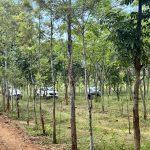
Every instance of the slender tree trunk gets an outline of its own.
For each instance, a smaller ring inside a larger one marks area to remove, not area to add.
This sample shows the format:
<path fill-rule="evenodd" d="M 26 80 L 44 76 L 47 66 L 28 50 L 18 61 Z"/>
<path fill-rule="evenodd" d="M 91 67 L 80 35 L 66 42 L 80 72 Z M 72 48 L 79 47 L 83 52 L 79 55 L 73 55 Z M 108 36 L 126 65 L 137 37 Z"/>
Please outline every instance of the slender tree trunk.
<path fill-rule="evenodd" d="M 19 120 L 20 116 L 20 109 L 19 102 L 19 98 L 20 97 L 16 96 L 16 103 L 17 113 L 17 117 Z"/>
<path fill-rule="evenodd" d="M 150 67 L 148 67 L 148 71 L 147 82 L 147 89 L 146 93 L 148 97 L 149 91 L 150 79 L 149 81 L 150 77 Z"/>
<path fill-rule="evenodd" d="M 52 81 L 54 89 L 53 96 L 53 144 L 56 144 L 57 143 L 56 134 L 56 108 L 55 93 L 55 84 L 56 86 L 55 81 L 54 69 L 53 58 L 53 17 L 52 4 L 51 6 L 51 73 Z"/>
<path fill-rule="evenodd" d="M 29 87 L 30 91 L 29 89 L 29 95 L 27 97 L 27 125 L 29 125 L 29 114 L 30 116 L 29 107 L 29 100 L 31 100 L 31 96 L 32 92 L 31 94 L 32 88 L 30 84 Z"/>
<path fill-rule="evenodd" d="M 41 50 L 41 12 L 39 12 L 39 28 L 38 26 L 39 33 L 38 42 L 39 46 L 38 53 L 38 57 L 39 61 L 38 59 L 38 64 L 39 70 L 38 71 L 40 75 L 41 71 L 41 67 L 40 60 L 41 54 L 40 56 Z M 41 86 L 42 82 L 41 79 L 39 85 L 40 83 L 40 94 L 39 98 L 40 104 L 39 108 L 40 114 L 40 119 L 42 127 L 42 131 L 44 135 L 46 134 L 45 127 L 44 116 L 42 110 L 41 94 Z M 41 4 L 40 7 L 39 9 L 41 9 Z"/>
<path fill-rule="evenodd" d="M 93 105 L 89 104 L 93 102 L 89 102 L 93 100 L 88 99 L 88 96 L 87 87 L 88 89 L 87 84 L 87 74 L 86 59 L 86 53 L 84 45 L 83 48 L 84 46 L 83 50 L 83 54 L 85 55 L 83 55 L 85 66 L 84 72 L 85 76 L 84 78 L 85 82 L 85 98 L 87 102 L 88 106 L 88 112 L 89 122 L 89 126 L 90 140 L 90 150 L 94 150 L 93 134 L 92 121 L 92 106 Z"/>
<path fill-rule="evenodd" d="M 16 111 L 17 117 L 19 120 L 20 116 L 20 109 L 19 100 L 19 96 L 17 96 L 17 91 L 14 87 L 15 90 L 15 94 L 16 106 Z M 17 86 L 13 86 L 15 87 Z"/>
<path fill-rule="evenodd" d="M 141 85 L 140 88 L 141 97 L 143 105 L 143 106 L 144 120 L 148 119 L 147 118 L 147 112 L 145 99 L 143 91 Z"/>
<path fill-rule="evenodd" d="M 142 68 L 141 61 L 141 46 L 142 42 L 141 42 L 142 26 L 142 0 L 139 0 L 138 9 L 138 15 L 137 19 L 138 17 L 137 24 L 137 42 L 138 40 L 137 46 L 137 50 L 135 54 L 134 61 L 133 59 L 134 63 L 135 73 L 136 76 L 134 88 L 134 97 L 133 114 L 133 119 L 134 135 L 135 146 L 134 149 L 136 150 L 140 150 L 140 146 L 141 138 L 140 132 L 139 115 L 139 95 L 140 79 L 140 72 Z"/>
<path fill-rule="evenodd" d="M 116 93 L 118 102 L 120 101 L 120 97 L 119 86 L 117 85 L 116 89 Z"/>
<path fill-rule="evenodd" d="M 96 62 L 95 71 L 95 78 L 94 76 L 95 80 L 94 78 L 94 84 L 96 88 L 96 92 L 98 88 L 97 82 L 98 84 L 98 72 L 97 74 L 98 70 L 98 67 Z M 98 100 L 98 94 L 96 94 L 95 99 L 96 103 Z"/>
<path fill-rule="evenodd" d="M 37 127 L 37 119 L 36 106 L 36 99 L 37 101 L 36 97 L 37 99 L 36 92 L 37 94 L 36 89 L 34 84 L 34 91 L 33 104 L 34 115 L 35 125 L 36 129 Z"/>
<path fill-rule="evenodd" d="M 40 102 L 40 109 L 39 107 L 40 113 L 40 117 L 42 128 L 43 135 L 45 135 L 46 134 L 45 129 L 45 125 L 44 118 L 42 110 L 41 96 L 41 87 L 40 89 L 40 94 L 39 98 Z"/>
<path fill-rule="evenodd" d="M 5 88 L 6 90 L 5 83 L 5 78 L 2 83 L 2 90 L 3 102 L 3 112 L 5 112 L 6 111 L 5 106 Z"/>
<path fill-rule="evenodd" d="M 129 100 L 127 100 L 131 98 L 130 97 L 129 87 L 128 83 L 127 82 L 126 89 L 126 94 L 129 95 L 129 96 L 126 97 L 127 103 L 127 112 L 128 120 L 128 124 L 129 134 L 131 134 L 131 126 L 130 117 L 129 104 Z"/>
<path fill-rule="evenodd" d="M 128 69 L 126 73 L 127 75 L 127 79 L 126 90 L 126 94 L 129 95 L 126 99 L 127 99 L 127 108 L 128 120 L 128 124 L 129 134 L 131 134 L 131 125 L 130 116 L 129 103 L 129 99 L 133 99 L 131 93 L 132 93 L 131 88 L 129 77 L 131 77 L 129 75 L 129 71 Z"/>
<path fill-rule="evenodd" d="M 144 100 L 146 97 L 146 89 L 145 76 L 145 67 L 143 70 L 143 92 Z"/>
<path fill-rule="evenodd" d="M 128 96 L 127 98 L 127 110 L 128 120 L 128 124 L 129 134 L 131 134 L 131 127 L 130 116 L 129 105 Z"/>
<path fill-rule="evenodd" d="M 2 96 L 3 100 L 2 103 L 3 113 L 5 110 L 5 98 L 4 85 L 4 79 L 2 79 L 1 90 L 2 88 Z"/>
<path fill-rule="evenodd" d="M 85 84 L 84 82 L 85 90 L 85 100 L 87 101 L 88 107 L 88 113 L 89 121 L 88 119 L 89 123 L 89 127 L 90 141 L 90 150 L 94 150 L 93 133 L 92 122 L 92 105 L 90 104 L 90 100 L 92 104 L 92 100 L 88 99 L 88 96 L 87 87 L 88 89 L 87 82 L 88 84 L 87 79 L 87 68 L 86 55 L 86 51 L 85 38 L 85 34 L 84 19 L 84 15 L 82 20 L 83 22 L 82 40 L 83 48 L 83 54 L 84 68 L 84 80 Z"/>
<path fill-rule="evenodd" d="M 14 109 L 14 100 L 13 93 L 14 87 L 12 85 L 11 98 L 11 109 L 12 113 Z"/>
<path fill-rule="evenodd" d="M 136 82 L 134 86 L 134 99 L 133 114 L 133 120 L 134 134 L 135 146 L 135 150 L 140 150 L 140 132 L 139 117 L 139 93 L 140 77 L 140 72 L 138 71 L 136 71 Z"/>
<path fill-rule="evenodd" d="M 120 95 L 119 86 L 118 84 L 114 89 L 115 89 L 116 97 L 117 95 L 117 100 L 119 104 L 119 107 L 118 107 L 121 115 L 123 115 L 123 106 L 122 99 L 120 99 Z"/>
<path fill-rule="evenodd" d="M 109 83 L 109 91 L 108 92 L 110 97 L 111 93 L 111 85 Z"/>
<path fill-rule="evenodd" d="M 26 90 L 27 94 L 26 92 L 28 98 L 29 93 L 29 86 L 27 82 L 27 90 L 26 88 L 27 92 Z"/>
<path fill-rule="evenodd" d="M 10 100 L 11 96 L 10 98 L 10 92 L 8 88 L 7 89 L 7 106 L 6 111 L 8 111 L 9 113 L 10 109 Z"/>
<path fill-rule="evenodd" d="M 9 107 L 7 96 L 8 92 L 7 78 L 7 72 L 6 74 L 7 70 L 7 64 L 8 66 L 7 61 L 7 56 L 8 58 L 7 54 L 8 56 L 7 51 L 8 50 L 4 50 L 5 61 L 4 62 L 4 91 L 3 104 L 3 108 L 5 113 L 6 109 L 9 109 L 7 108 L 8 107 Z M 7 107 L 5 105 L 6 105 L 5 102 L 6 104 L 6 99 L 7 101 L 7 106 Z"/>
<path fill-rule="evenodd" d="M 65 83 L 65 102 L 67 106 L 68 104 L 68 85 L 69 84 Z"/>
<path fill-rule="evenodd" d="M 5 112 L 6 111 L 5 106 L 5 94 L 3 94 L 3 112 Z"/>
<path fill-rule="evenodd" d="M 71 113 L 71 143 L 72 141 L 71 149 L 73 150 L 77 150 L 77 142 L 76 125 L 76 121 L 75 104 L 75 99 L 74 90 L 75 86 L 74 82 L 73 71 L 72 49 L 72 35 L 71 31 L 72 17 L 72 7 L 71 0 L 69 0 L 68 5 L 67 21 L 68 29 L 68 56 L 69 54 L 68 59 L 68 64 L 69 62 L 68 71 L 69 84 L 70 88 L 70 99 L 71 111 L 70 109 Z"/>
<path fill-rule="evenodd" d="M 102 87 L 101 85 L 102 89 L 101 87 L 102 96 L 101 94 L 102 100 L 102 112 L 106 111 L 105 110 L 105 96 L 104 98 L 105 90 L 105 84 L 104 86 L 105 80 L 105 66 L 106 62 L 105 60 L 106 58 L 105 57 L 106 53 L 104 48 L 103 50 L 103 54 L 102 58 L 103 56 L 102 61 L 102 72 L 101 70 L 102 74 L 101 72 L 102 77 L 101 75 L 102 81 Z"/>
<path fill-rule="evenodd" d="M 105 105 L 104 92 L 104 82 L 103 84 L 104 80 L 103 82 L 104 78 L 104 75 L 102 70 L 102 79 L 101 90 L 102 96 L 101 94 L 102 104 L 102 112 L 106 111 L 105 110 Z"/>
<path fill-rule="evenodd" d="M 55 94 L 55 81 L 54 84 L 53 83 L 54 87 L 53 101 L 53 144 L 56 144 L 57 143 L 56 132 L 56 107 Z"/>

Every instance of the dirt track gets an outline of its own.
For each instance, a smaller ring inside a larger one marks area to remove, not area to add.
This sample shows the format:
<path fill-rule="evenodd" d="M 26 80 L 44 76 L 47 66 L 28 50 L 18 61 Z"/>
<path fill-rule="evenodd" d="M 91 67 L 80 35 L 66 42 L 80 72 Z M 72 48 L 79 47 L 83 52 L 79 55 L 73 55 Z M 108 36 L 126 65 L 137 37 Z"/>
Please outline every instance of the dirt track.
<path fill-rule="evenodd" d="M 0 150 L 43 150 L 50 149 L 48 150 L 53 150 L 56 148 L 52 149 L 54 148 L 46 148 L 40 146 L 42 145 L 37 145 L 33 143 L 31 139 L 29 139 L 29 138 L 19 126 L 5 116 L 0 115 Z"/>

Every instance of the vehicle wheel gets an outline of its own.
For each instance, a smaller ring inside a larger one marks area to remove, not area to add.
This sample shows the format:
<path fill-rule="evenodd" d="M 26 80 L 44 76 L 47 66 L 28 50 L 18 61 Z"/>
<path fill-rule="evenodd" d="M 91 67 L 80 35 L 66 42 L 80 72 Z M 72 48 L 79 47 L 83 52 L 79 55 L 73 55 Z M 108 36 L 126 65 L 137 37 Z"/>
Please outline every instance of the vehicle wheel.
<path fill-rule="evenodd" d="M 90 94 L 88 94 L 88 99 L 91 99 L 92 97 L 92 95 Z"/>
<path fill-rule="evenodd" d="M 99 92 L 98 94 L 97 92 L 97 96 L 100 96 Z"/>

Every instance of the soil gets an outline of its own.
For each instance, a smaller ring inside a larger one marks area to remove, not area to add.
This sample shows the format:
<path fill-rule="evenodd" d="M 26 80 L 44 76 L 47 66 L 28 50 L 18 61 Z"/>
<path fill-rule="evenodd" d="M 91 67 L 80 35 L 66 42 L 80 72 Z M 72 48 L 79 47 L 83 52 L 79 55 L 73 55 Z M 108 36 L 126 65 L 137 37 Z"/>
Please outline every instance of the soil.
<path fill-rule="evenodd" d="M 56 150 L 56 148 L 50 147 L 47 148 L 47 147 L 42 146 L 35 143 L 32 137 L 28 136 L 22 128 L 17 124 L 13 121 L 8 118 L 7 116 L 1 115 L 0 116 L 0 150 Z"/>

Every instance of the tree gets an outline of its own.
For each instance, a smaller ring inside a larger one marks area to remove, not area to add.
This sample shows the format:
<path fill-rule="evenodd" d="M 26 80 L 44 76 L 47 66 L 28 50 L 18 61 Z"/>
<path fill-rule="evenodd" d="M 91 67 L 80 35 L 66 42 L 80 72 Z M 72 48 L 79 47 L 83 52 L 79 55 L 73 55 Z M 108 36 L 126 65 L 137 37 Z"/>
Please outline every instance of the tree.
<path fill-rule="evenodd" d="M 146 10 L 144 15 L 144 12 L 142 10 L 143 6 L 149 4 L 149 1 L 146 0 L 146 1 L 139 0 L 138 3 L 138 12 L 132 12 L 130 17 L 127 15 L 123 15 L 123 14 L 117 18 L 116 16 L 117 21 L 119 21 L 119 19 L 121 19 L 121 23 L 119 26 L 121 27 L 118 27 L 118 22 L 117 23 L 115 28 L 116 28 L 115 32 L 113 33 L 117 35 L 117 38 L 112 41 L 115 41 L 115 44 L 118 44 L 118 51 L 124 60 L 126 60 L 125 59 L 133 64 L 135 72 L 135 79 L 134 90 L 133 99 L 134 100 L 133 107 L 133 119 L 134 137 L 135 145 L 134 149 L 137 150 L 141 149 L 140 148 L 140 144 L 141 138 L 140 133 L 139 114 L 139 92 L 141 80 L 140 77 L 141 76 L 140 73 L 142 68 L 147 62 L 147 57 L 145 52 L 143 48 L 143 42 L 144 36 L 142 33 L 142 27 L 145 25 L 142 22 L 143 19 L 148 17 L 146 12 Z M 125 1 L 124 0 L 125 4 L 130 4 L 134 2 L 134 0 L 130 0 L 129 1 Z"/>
<path fill-rule="evenodd" d="M 52 82 L 54 90 L 53 97 L 53 143 L 55 144 L 57 143 L 56 134 L 56 118 L 55 111 L 56 113 L 56 108 L 55 104 L 56 106 L 55 95 L 55 79 L 56 81 L 55 75 L 56 75 L 55 73 L 53 59 L 53 8 L 52 4 L 53 6 L 53 2 L 52 0 L 50 5 L 51 5 L 50 11 L 51 15 L 51 19 L 50 23 L 51 29 L 50 42 L 51 40 L 50 46 L 51 50 L 50 48 L 51 52 L 50 51 L 51 56 L 51 72 Z"/>
<path fill-rule="evenodd" d="M 75 106 L 75 87 L 73 75 L 73 61 L 72 52 L 73 54 L 72 45 L 72 35 L 71 31 L 72 19 L 72 5 L 71 0 L 68 1 L 67 16 L 67 20 L 68 32 L 67 30 L 68 38 L 68 76 L 69 80 L 70 94 L 70 99 L 71 111 L 70 109 L 71 113 L 71 134 L 72 146 L 72 150 L 77 150 L 77 142 L 76 127 L 76 123 Z"/>

